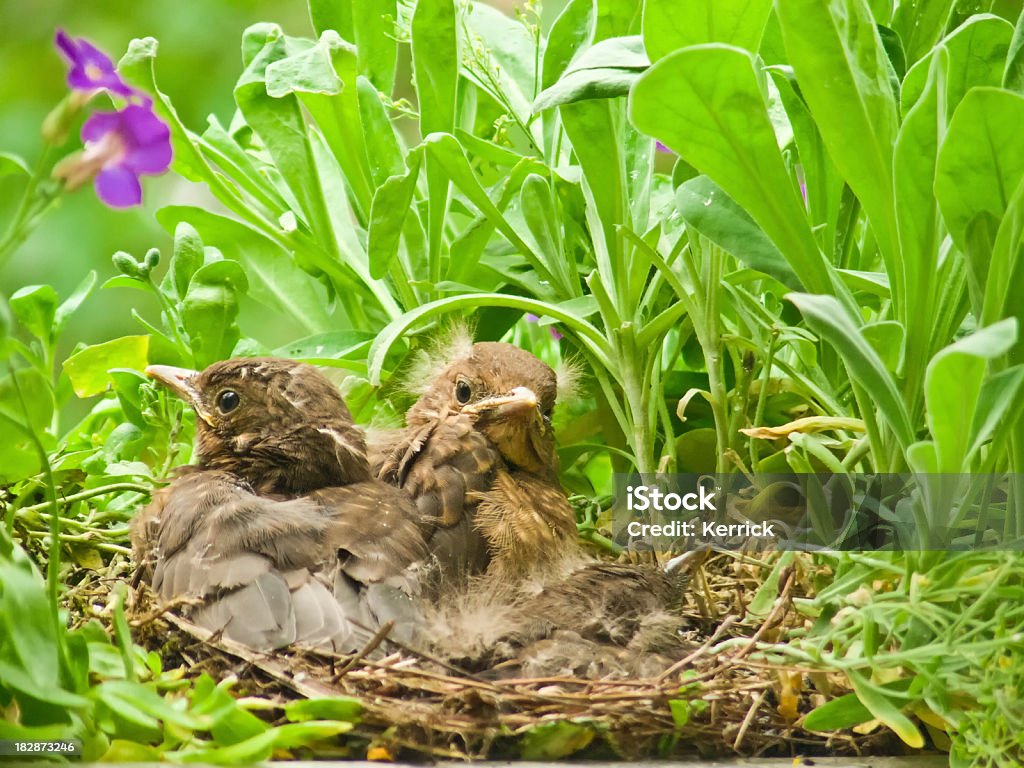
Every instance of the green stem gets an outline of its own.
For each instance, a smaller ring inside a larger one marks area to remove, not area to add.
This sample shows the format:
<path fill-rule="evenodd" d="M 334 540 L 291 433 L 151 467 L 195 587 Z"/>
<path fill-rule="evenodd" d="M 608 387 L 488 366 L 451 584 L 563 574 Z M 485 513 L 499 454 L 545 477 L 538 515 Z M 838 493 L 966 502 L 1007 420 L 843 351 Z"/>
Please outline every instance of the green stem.
<path fill-rule="evenodd" d="M 34 226 L 49 209 L 59 196 L 60 187 L 56 187 L 37 198 L 36 192 L 48 163 L 53 147 L 47 143 L 40 154 L 15 213 L 8 225 L 6 232 L 0 242 L 0 268 L 2 268 L 8 259 L 27 238 Z"/>
<path fill-rule="evenodd" d="M 90 489 L 65 497 L 57 503 L 67 506 L 80 501 L 110 493 L 125 491 L 133 491 L 147 494 L 151 492 L 151 486 L 134 483 L 115 483 L 106 486 Z M 39 504 L 23 507 L 17 511 L 18 517 L 40 511 L 51 505 L 50 502 L 44 502 Z"/>

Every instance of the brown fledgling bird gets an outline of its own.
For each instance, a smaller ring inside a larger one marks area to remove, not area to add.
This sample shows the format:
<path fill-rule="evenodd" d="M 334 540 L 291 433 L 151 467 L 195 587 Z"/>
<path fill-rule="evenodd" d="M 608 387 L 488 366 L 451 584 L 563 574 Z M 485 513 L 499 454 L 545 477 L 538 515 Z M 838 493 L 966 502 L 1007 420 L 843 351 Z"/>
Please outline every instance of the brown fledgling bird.
<path fill-rule="evenodd" d="M 255 649 L 271 649 L 294 643 L 346 652 L 359 650 L 385 622 L 394 621 L 391 636 L 408 643 L 419 622 L 417 565 L 428 556 L 415 507 L 405 494 L 371 477 L 364 439 L 336 388 L 313 367 L 272 357 L 221 361 L 201 372 L 151 365 L 145 372 L 184 399 L 197 413 L 196 465 L 185 467 L 133 521 L 132 539 L 136 562 L 162 601 L 190 597 L 202 603 L 189 614 L 195 623 Z"/>
<path fill-rule="evenodd" d="M 406 414 L 406 428 L 384 436 L 373 448 L 372 462 L 378 477 L 412 495 L 427 527 L 428 546 L 445 573 L 477 574 L 487 570 L 519 574 L 576 548 L 575 516 L 558 481 L 558 461 L 551 422 L 558 386 L 555 372 L 535 356 L 509 343 L 467 343 L 433 378 L 428 388 Z"/>
<path fill-rule="evenodd" d="M 681 581 L 658 568 L 602 563 L 584 553 L 577 540 L 575 515 L 558 480 L 558 463 L 551 421 L 558 388 L 557 373 L 533 355 L 508 343 L 475 343 L 456 338 L 454 348 L 406 417 L 406 428 L 383 436 L 371 449 L 372 463 L 379 477 L 412 495 L 429 528 L 428 545 L 446 571 L 474 577 L 441 590 L 440 599 L 425 617 L 425 634 L 433 640 L 435 653 L 481 670 L 497 664 L 500 672 L 533 674 L 626 675 L 638 672 L 637 660 L 679 648 Z"/>

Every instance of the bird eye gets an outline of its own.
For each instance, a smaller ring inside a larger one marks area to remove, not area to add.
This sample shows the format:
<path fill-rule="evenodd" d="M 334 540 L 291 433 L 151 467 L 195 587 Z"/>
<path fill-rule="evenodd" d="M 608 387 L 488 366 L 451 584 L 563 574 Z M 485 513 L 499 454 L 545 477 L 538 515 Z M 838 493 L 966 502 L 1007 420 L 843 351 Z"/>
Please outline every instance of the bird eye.
<path fill-rule="evenodd" d="M 472 395 L 470 384 L 465 379 L 460 379 L 456 385 L 455 391 L 456 397 L 459 403 L 464 404 L 468 403 Z"/>
<path fill-rule="evenodd" d="M 231 390 L 223 390 L 217 397 L 217 405 L 218 409 L 222 414 L 226 414 L 236 409 L 240 403 L 240 398 L 238 394 Z"/>

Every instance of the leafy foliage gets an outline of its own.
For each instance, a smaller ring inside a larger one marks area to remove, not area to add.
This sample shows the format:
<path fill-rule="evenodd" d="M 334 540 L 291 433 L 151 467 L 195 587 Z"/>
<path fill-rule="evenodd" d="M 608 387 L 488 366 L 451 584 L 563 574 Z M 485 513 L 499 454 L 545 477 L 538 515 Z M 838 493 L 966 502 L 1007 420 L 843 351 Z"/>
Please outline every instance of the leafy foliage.
<path fill-rule="evenodd" d="M 107 738 L 90 753 L 244 762 L 344 731 L 350 719 L 332 709 L 285 712 L 294 722 L 269 728 L 208 679 L 179 685 L 119 634 L 116 648 L 96 626 L 67 632 L 55 616 L 60 555 L 124 556 L 125 523 L 156 479 L 189 458 L 192 416 L 151 388 L 138 371 L 148 362 L 200 367 L 237 354 L 276 353 L 346 370 L 345 393 L 358 420 L 394 419 L 409 402 L 393 381 L 411 352 L 451 316 L 471 317 L 481 338 L 510 338 L 550 360 L 582 359 L 590 385 L 583 401 L 561 407 L 563 482 L 573 493 L 606 500 L 614 471 L 1013 473 L 1024 478 L 1024 352 L 1021 248 L 1024 163 L 1015 136 L 1021 121 L 1023 20 L 1004 18 L 1001 3 L 962 4 L 845 0 L 569 2 L 552 18 L 529 3 L 516 20 L 480 3 L 310 0 L 314 37 L 296 37 L 267 22 L 245 30 L 233 116 L 200 129 L 185 124 L 157 82 L 157 40 L 135 40 L 118 66 L 125 80 L 154 97 L 154 109 L 171 128 L 175 174 L 208 190 L 218 206 L 166 206 L 155 217 L 173 239 L 170 256 L 114 254 L 115 275 L 99 291 L 132 288 L 159 313 L 122 338 L 77 348 L 58 366 L 57 346 L 75 309 L 96 295 L 94 274 L 63 302 L 48 285 L 22 288 L 1 315 L 10 371 L 0 383 L 0 421 L 15 437 L 0 444 L 0 481 L 9 484 L 8 530 L 49 567 L 49 596 L 16 545 L 5 545 L 12 579 L 37 586 L 3 600 L 34 600 L 38 623 L 3 627 L 6 698 L 19 697 L 24 727 L 97 728 Z M 953 733 L 958 754 L 1000 759 L 983 732 L 1009 754 L 1016 728 L 989 663 L 1020 673 L 1017 557 L 962 553 L 944 564 L 928 553 L 819 555 L 833 576 L 803 606 L 812 622 L 805 634 L 764 652 L 844 673 L 851 691 L 808 715 L 806 725 L 830 730 L 878 719 L 914 748 L 925 742 L 918 722 Z M 586 746 L 596 733 L 588 723 L 562 722 L 524 741 L 524 756 L 556 758 Z M 246 335 L 243 298 L 303 334 L 282 346 Z M 2 157 L 0 173 L 28 177 L 25 210 L 35 215 L 55 193 L 15 157 Z M 1024 532 L 1024 485 L 1009 486 L 1004 530 Z M 100 397 L 84 420 L 68 429 L 62 422 L 71 396 Z M 18 650 L 34 643 L 53 652 L 45 669 Z M 0 248 L 1 260 L 33 219 L 26 213 Z M 700 708 L 680 698 L 671 715 L 685 719 Z M 963 644 L 955 662 L 936 663 L 955 639 Z M 123 670 L 96 666 L 113 652 L 122 653 Z M 33 701 L 38 685 L 62 701 Z M 765 583 L 777 589 L 779 560 Z M 412 77 L 398 64 L 408 48 Z M 596 534 L 598 514 L 580 528 Z"/>

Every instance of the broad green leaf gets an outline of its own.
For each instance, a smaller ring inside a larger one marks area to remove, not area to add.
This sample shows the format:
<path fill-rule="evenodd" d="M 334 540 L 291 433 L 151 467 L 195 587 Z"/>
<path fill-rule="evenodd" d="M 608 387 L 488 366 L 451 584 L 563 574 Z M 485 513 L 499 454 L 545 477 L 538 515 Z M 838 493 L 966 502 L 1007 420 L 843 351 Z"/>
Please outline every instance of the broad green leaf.
<path fill-rule="evenodd" d="M 942 35 L 955 0 L 901 0 L 894 15 L 892 26 L 902 40 L 908 63 L 912 64 L 920 59 L 931 50 L 936 42 Z"/>
<path fill-rule="evenodd" d="M 393 175 L 376 188 L 371 209 L 367 246 L 370 272 L 372 277 L 379 279 L 386 275 L 393 259 L 397 255 L 405 222 L 413 202 L 421 162 L 422 152 L 414 151 L 408 156 L 409 169 L 400 175 Z"/>
<path fill-rule="evenodd" d="M 822 244 L 823 251 L 827 254 L 835 254 L 837 231 L 845 184 L 838 172 L 828 152 L 816 123 L 800 93 L 792 67 L 777 65 L 769 70 L 777 89 L 796 143 L 804 184 L 804 195 L 811 225 Z"/>
<path fill-rule="evenodd" d="M 454 0 L 432 0 L 416 4 L 411 24 L 413 68 L 420 113 L 420 127 L 422 135 L 437 132 L 451 132 L 455 124 L 456 89 L 459 69 L 459 46 L 456 28 L 456 10 Z"/>
<path fill-rule="evenodd" d="M 0 483 L 12 483 L 34 474 L 41 468 L 41 458 L 27 428 L 31 430 L 48 446 L 52 441 L 47 432 L 50 427 L 54 408 L 54 402 L 50 384 L 39 371 L 33 368 L 26 368 L 16 371 L 17 388 L 10 374 L 0 376 L 0 429 L 6 437 L 0 443 Z"/>
<path fill-rule="evenodd" d="M 1006 88 L 1024 94 L 1024 11 L 1018 17 L 1007 53 L 1005 69 L 1002 84 Z"/>
<path fill-rule="evenodd" d="M 965 461 L 969 465 L 979 454 L 986 441 L 992 439 L 994 456 L 1002 456 L 1008 434 L 1017 425 L 1024 402 L 1024 398 L 1021 394 L 1024 383 L 1024 366 L 1018 365 L 985 378 L 978 396 L 977 405 L 970 432 L 969 446 Z"/>
<path fill-rule="evenodd" d="M 578 293 L 578 280 L 575 275 L 570 275 L 566 267 L 566 261 L 558 216 L 559 211 L 549 181 L 536 174 L 529 174 L 522 184 L 519 200 L 521 211 L 529 232 L 532 248 L 546 265 L 549 272 L 557 277 L 560 291 L 564 294 Z"/>
<path fill-rule="evenodd" d="M 357 723 L 363 710 L 363 706 L 359 699 L 339 697 L 333 698 L 306 699 L 289 702 L 285 707 L 285 715 L 291 722 L 304 722 L 312 720 L 327 720 Z"/>
<path fill-rule="evenodd" d="M 74 354 L 64 362 L 63 367 L 71 382 L 76 395 L 81 398 L 90 397 L 106 391 L 111 385 L 109 373 L 112 369 L 125 368 L 142 371 L 148 363 L 149 335 L 123 337 L 99 344 L 90 346 Z"/>
<path fill-rule="evenodd" d="M 635 85 L 631 97 L 631 119 L 642 131 L 661 140 L 693 166 L 708 176 L 756 221 L 788 261 L 807 289 L 819 293 L 832 293 L 836 289 L 829 266 L 820 251 L 809 228 L 800 196 L 784 165 L 749 53 L 736 48 L 715 44 L 694 47 L 675 52 L 655 64 Z"/>
<path fill-rule="evenodd" d="M 20 157 L 11 153 L 4 152 L 0 152 L 0 178 L 10 175 L 18 175 L 31 176 L 31 170 L 25 161 Z"/>
<path fill-rule="evenodd" d="M 891 277 L 898 276 L 895 268 L 898 249 L 892 182 L 892 157 L 898 122 L 898 110 L 893 90 L 892 71 L 870 10 L 864 0 L 779 0 L 776 6 L 790 63 L 795 71 L 802 92 L 836 167 L 858 198 L 871 223 Z M 898 303 L 902 296 L 901 280 L 894 280 L 893 295 Z"/>
<path fill-rule="evenodd" d="M 877 353 L 862 335 L 860 329 L 834 297 L 804 294 L 790 294 L 786 297 L 794 303 L 804 316 L 809 328 L 835 349 L 843 360 L 850 375 L 869 395 L 876 404 L 902 447 L 907 448 L 914 442 L 914 429 L 895 382 Z"/>
<path fill-rule="evenodd" d="M 949 59 L 945 83 L 945 120 L 950 116 L 970 88 L 983 85 L 998 86 L 1002 83 L 1004 62 L 1013 32 L 1013 27 L 1001 17 L 978 13 L 943 39 L 939 44 L 908 71 L 901 88 L 901 104 L 905 115 L 918 100 L 925 89 L 933 61 L 941 49 Z"/>
<path fill-rule="evenodd" d="M 68 722 L 71 709 L 81 709 L 88 702 L 67 689 L 61 684 L 59 639 L 43 580 L 34 566 L 19 546 L 14 546 L 9 553 L 0 553 L 0 637 L 4 645 L 4 653 L 0 661 L 0 677 L 6 690 L 15 692 L 21 720 L 26 726 Z M 0 465 L 0 474 L 8 468 Z"/>
<path fill-rule="evenodd" d="M 1017 339 L 1017 324 L 1015 319 L 1010 318 L 980 330 L 950 345 L 938 353 L 928 365 L 925 380 L 928 425 L 936 445 L 940 472 L 950 474 L 969 471 L 970 467 L 965 465 L 969 458 L 972 435 L 980 393 L 988 364 L 1008 351 Z"/>
<path fill-rule="evenodd" d="M 388 177 L 401 174 L 405 168 L 403 153 L 394 129 L 377 90 L 369 80 L 359 76 L 357 84 L 359 112 L 364 131 L 371 174 L 374 185 L 379 187 Z"/>
<path fill-rule="evenodd" d="M 197 367 L 203 368 L 216 361 L 229 357 L 240 335 L 236 322 L 238 311 L 238 297 L 248 288 L 244 272 L 236 261 L 225 260 L 207 264 L 194 274 L 182 306 L 182 317 L 186 331 L 191 341 Z"/>
<path fill-rule="evenodd" d="M 1007 210 L 1011 197 L 1024 178 L 1024 146 L 1017 139 L 1017 126 L 1024 123 L 1024 97 L 1002 89 L 976 88 L 968 92 L 954 113 L 939 154 L 935 182 L 935 192 L 946 224 L 955 243 L 967 256 L 975 290 L 986 285 L 997 227 Z M 975 302 L 980 301 L 980 294 L 975 292 Z"/>
<path fill-rule="evenodd" d="M 643 22 L 644 43 L 653 62 L 680 48 L 707 43 L 722 43 L 757 52 L 772 5 L 771 0 L 690 0 L 681 3 L 677 0 L 645 0 Z"/>
<path fill-rule="evenodd" d="M 419 306 L 393 321 L 378 334 L 368 354 L 368 377 L 372 385 L 378 385 L 381 380 L 381 374 L 388 352 L 400 337 L 422 320 L 460 310 L 475 309 L 487 306 L 512 308 L 540 316 L 546 315 L 563 324 L 577 334 L 599 361 L 611 368 L 610 351 L 602 334 L 592 325 L 584 320 L 561 309 L 555 305 L 529 298 L 497 293 L 480 293 L 445 298 Z"/>
<path fill-rule="evenodd" d="M 900 308 L 900 318 L 906 325 L 908 367 L 906 371 L 908 386 L 919 389 L 923 368 L 932 351 L 930 347 L 934 324 L 941 219 L 933 190 L 940 139 L 939 126 L 945 123 L 944 108 L 949 59 L 944 50 L 933 57 L 926 90 L 906 115 L 897 138 L 894 154 L 894 175 L 896 212 L 901 248 L 901 265 L 905 287 L 904 306 Z"/>
<path fill-rule="evenodd" d="M 788 265 L 784 257 L 747 213 L 706 176 L 701 175 L 684 183 L 676 190 L 676 207 L 688 225 L 751 268 L 772 276 L 791 289 L 799 290 L 802 286 L 799 279 Z"/>
<path fill-rule="evenodd" d="M 887 691 L 882 687 L 870 682 L 866 677 L 850 669 L 847 673 L 850 679 L 858 698 L 871 713 L 877 719 L 893 730 L 902 741 L 912 748 L 919 749 L 924 746 L 924 740 L 919 730 L 909 718 L 902 712 L 901 708 L 892 702 L 886 695 Z"/>
<path fill-rule="evenodd" d="M 593 3 L 588 0 L 570 0 L 556 19 L 550 30 L 543 53 L 541 85 L 543 90 L 552 87 L 566 70 L 579 50 L 583 48 L 593 35 Z"/>
<path fill-rule="evenodd" d="M 802 726 L 808 730 L 815 731 L 834 731 L 848 729 L 874 718 L 870 710 L 863 704 L 854 692 L 831 700 L 813 710 L 802 720 Z M 911 684 L 913 678 L 906 678 L 898 681 L 880 686 L 882 689 L 897 692 L 905 691 Z"/>
<path fill-rule="evenodd" d="M 472 53 L 462 60 L 462 76 L 490 94 L 497 90 L 519 120 L 525 123 L 531 114 L 530 105 L 537 96 L 536 67 L 539 62 L 537 42 L 523 23 L 487 3 L 476 3 L 464 17 Z M 477 41 L 478 48 L 472 48 L 474 37 Z M 486 74 L 480 71 L 487 68 Z"/>
<path fill-rule="evenodd" d="M 294 213 L 314 232 L 329 231 L 328 215 L 321 195 L 312 151 L 301 106 L 294 91 L 307 90 L 317 93 L 337 94 L 340 89 L 340 81 L 334 73 L 329 56 L 330 44 L 338 38 L 330 32 L 325 33 L 326 40 L 314 46 L 304 43 L 305 49 L 294 53 L 289 50 L 290 41 L 277 27 L 261 28 L 261 33 L 265 34 L 263 46 L 241 76 L 235 88 L 235 100 L 247 123 L 261 139 L 281 176 L 301 208 Z"/>
<path fill-rule="evenodd" d="M 23 327 L 46 345 L 50 345 L 53 335 L 53 328 L 58 306 L 58 297 L 54 288 L 48 285 L 33 285 L 21 288 L 12 295 L 9 300 L 10 310 Z"/>
<path fill-rule="evenodd" d="M 317 280 L 301 269 L 281 246 L 242 223 L 192 206 L 166 206 L 157 213 L 157 220 L 168 230 L 174 229 L 177 238 L 184 228 L 197 232 L 203 242 L 218 248 L 226 258 L 240 263 L 246 271 L 249 295 L 256 301 L 293 319 L 311 334 L 332 328 L 333 320 L 327 310 L 328 299 L 324 288 Z M 179 258 L 177 247 L 172 268 L 176 288 L 185 296 L 196 264 L 202 265 L 201 246 L 198 254 L 192 246 L 187 266 L 175 267 Z"/>
<path fill-rule="evenodd" d="M 548 269 L 527 244 L 515 231 L 483 187 L 457 139 L 448 134 L 431 134 L 425 138 L 422 146 L 439 171 L 458 188 L 477 209 L 492 222 L 495 226 L 541 275 L 543 279 L 551 279 Z M 510 178 L 526 176 L 513 173 Z"/>
<path fill-rule="evenodd" d="M 395 25 L 398 16 L 396 0 L 347 0 L 350 4 L 354 35 L 352 39 L 357 49 L 357 58 L 360 76 L 365 77 L 377 89 L 389 95 L 394 87 L 397 58 L 397 45 Z"/>
<path fill-rule="evenodd" d="M 205 257 L 203 243 L 197 231 L 187 221 L 179 220 L 174 229 L 174 248 L 171 262 L 168 270 L 167 277 L 179 301 L 184 299 L 190 282 L 196 271 L 203 265 Z"/>
<path fill-rule="evenodd" d="M 567 757 L 576 753 L 588 746 L 596 734 L 594 727 L 586 722 L 578 722 L 565 720 L 534 725 L 522 738 L 520 749 L 521 759 L 529 761 L 551 761 Z"/>
<path fill-rule="evenodd" d="M 275 350 L 275 355 L 323 365 L 329 365 L 331 361 L 350 359 L 360 360 L 377 334 L 371 333 L 349 330 L 347 331 L 334 331 L 315 335 L 294 341 Z"/>
<path fill-rule="evenodd" d="M 55 335 L 59 335 L 64 329 L 71 316 L 79 309 L 82 304 L 92 293 L 95 288 L 97 280 L 97 273 L 92 269 L 67 298 L 58 307 L 54 316 L 53 326 Z"/>
<path fill-rule="evenodd" d="M 624 257 L 625 249 L 619 227 L 631 225 L 628 201 L 624 115 L 619 100 L 601 100 L 577 102 L 563 105 L 559 110 L 564 129 L 570 140 L 585 180 L 584 190 L 589 204 L 599 220 L 591 224 L 591 233 L 599 270 L 610 278 L 622 272 L 615 266 L 615 261 Z"/>
<path fill-rule="evenodd" d="M 573 62 L 559 79 L 539 95 L 533 105 L 533 111 L 540 111 L 553 106 L 589 99 L 611 98 L 626 95 L 638 76 L 650 66 L 641 38 L 637 36 L 604 39 L 588 49 Z"/>

